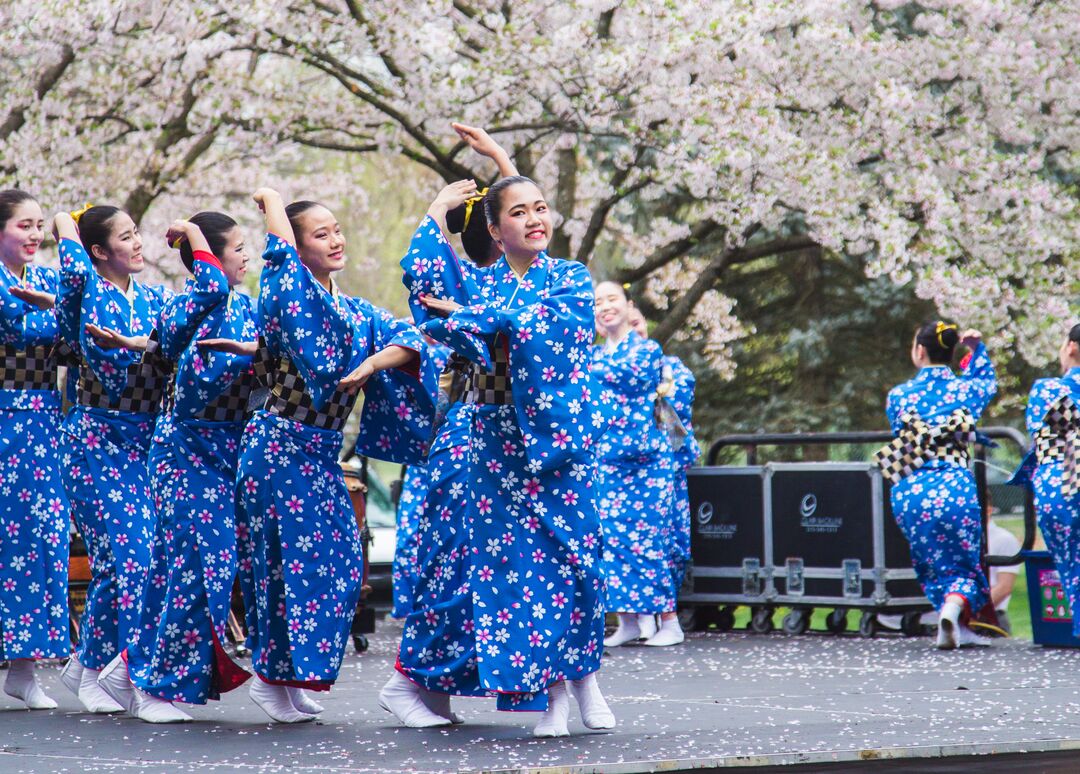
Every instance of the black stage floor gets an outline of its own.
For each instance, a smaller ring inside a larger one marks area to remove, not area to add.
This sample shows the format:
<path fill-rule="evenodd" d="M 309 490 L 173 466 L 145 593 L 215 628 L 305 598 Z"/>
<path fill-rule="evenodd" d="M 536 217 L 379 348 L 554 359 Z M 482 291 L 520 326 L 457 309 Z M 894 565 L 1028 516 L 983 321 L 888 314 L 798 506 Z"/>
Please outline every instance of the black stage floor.
<path fill-rule="evenodd" d="M 944 653 L 931 649 L 929 639 L 729 634 L 696 634 L 681 646 L 669 648 L 622 647 L 609 651 L 599 679 L 620 723 L 613 732 L 587 732 L 573 716 L 570 739 L 534 740 L 528 734 L 536 716 L 497 713 L 492 700 L 457 700 L 456 709 L 468 719 L 466 725 L 449 729 L 416 730 L 400 728 L 376 703 L 376 692 L 389 675 L 400 627 L 390 621 L 371 640 L 371 650 L 360 656 L 349 651 L 338 687 L 324 699 L 324 719 L 304 726 L 273 726 L 249 700 L 245 686 L 208 707 L 191 709 L 197 722 L 180 726 L 153 726 L 126 717 L 86 716 L 58 682 L 58 668 L 43 669 L 47 690 L 62 706 L 53 712 L 28 712 L 0 694 L 0 772 L 206 771 L 297 772 L 435 771 L 627 772 L 805 764 L 807 771 L 1080 771 L 1080 652 L 1003 641 L 988 649 Z M 1006 754 L 1039 753 L 1016 758 Z"/>

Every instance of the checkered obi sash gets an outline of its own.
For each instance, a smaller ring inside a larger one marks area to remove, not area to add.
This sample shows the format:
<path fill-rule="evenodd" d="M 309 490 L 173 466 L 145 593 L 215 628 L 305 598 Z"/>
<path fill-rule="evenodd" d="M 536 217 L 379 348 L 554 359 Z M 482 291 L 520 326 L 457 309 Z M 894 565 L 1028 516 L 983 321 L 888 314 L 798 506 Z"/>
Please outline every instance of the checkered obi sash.
<path fill-rule="evenodd" d="M 932 427 L 915 414 L 907 413 L 900 417 L 902 425 L 895 439 L 875 453 L 873 460 L 881 470 L 884 478 L 895 484 L 928 462 L 935 460 L 967 468 L 969 460 L 968 448 L 975 440 L 975 420 L 972 414 L 964 409 L 957 409 L 940 425 Z"/>
<path fill-rule="evenodd" d="M 270 383 L 269 391 L 264 408 L 269 413 L 322 429 L 342 432 L 355 403 L 359 393 L 350 394 L 340 390 L 335 391 L 322 409 L 316 409 L 300 373 L 288 358 L 282 357 L 273 362 L 267 350 L 260 348 L 260 354 L 256 355 L 256 370 L 268 367 Z"/>
<path fill-rule="evenodd" d="M 163 398 L 171 377 L 173 365 L 160 354 L 160 346 L 155 337 L 151 336 L 142 357 L 128 367 L 125 387 L 117 401 L 111 401 L 106 389 L 93 372 L 85 358 L 81 360 L 76 400 L 79 405 L 128 413 L 156 413 L 161 410 Z"/>
<path fill-rule="evenodd" d="M 227 388 L 190 418 L 211 422 L 234 423 L 244 422 L 250 414 L 249 401 L 253 392 L 257 386 L 257 378 L 252 368 L 236 377 Z M 171 413 L 175 407 L 175 380 L 169 380 L 164 402 L 165 410 Z"/>
<path fill-rule="evenodd" d="M 513 405 L 513 399 L 509 369 L 508 351 L 503 342 L 498 342 L 493 349 L 492 371 L 488 372 L 473 364 L 469 373 L 469 381 L 464 397 L 465 403 L 497 405 Z"/>
<path fill-rule="evenodd" d="M 1049 408 L 1044 418 L 1042 427 L 1035 433 L 1033 442 L 1036 459 L 1040 465 L 1053 462 L 1060 462 L 1062 467 L 1062 481 L 1061 490 L 1064 497 L 1070 498 L 1080 490 L 1080 477 L 1076 474 L 1080 468 L 1080 409 L 1068 394 L 1057 399 Z"/>
<path fill-rule="evenodd" d="M 32 346 L 25 349 L 20 349 L 12 345 L 0 345 L 0 390 L 17 390 L 21 391 L 40 390 L 58 390 L 57 359 L 54 344 Z"/>

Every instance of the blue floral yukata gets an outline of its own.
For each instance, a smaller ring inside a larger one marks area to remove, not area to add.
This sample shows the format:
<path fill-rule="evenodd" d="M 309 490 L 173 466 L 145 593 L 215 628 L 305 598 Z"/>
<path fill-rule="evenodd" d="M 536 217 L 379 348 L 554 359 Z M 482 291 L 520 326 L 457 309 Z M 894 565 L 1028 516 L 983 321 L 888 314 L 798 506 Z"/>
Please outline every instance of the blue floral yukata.
<path fill-rule="evenodd" d="M 60 477 L 58 451 L 60 437 L 61 405 L 54 348 L 59 337 L 55 309 L 42 311 L 10 295 L 9 288 L 19 285 L 56 294 L 60 278 L 55 270 L 27 264 L 22 281 L 0 263 L 0 660 L 66 657 L 70 652 L 67 590 L 69 541 L 68 500 Z"/>
<path fill-rule="evenodd" d="M 149 335 L 157 329 L 167 295 L 165 290 L 146 286 L 131 279 L 128 294 L 98 275 L 81 243 L 65 239 L 60 242 L 61 282 L 58 303 L 62 336 L 81 358 L 76 403 L 63 424 L 61 451 L 67 491 L 76 525 L 88 548 L 92 576 L 80 629 L 77 657 L 85 667 L 100 670 L 134 639 L 142 591 L 148 571 L 156 521 L 147 469 L 147 455 L 168 374 L 168 364 L 158 356 L 153 340 L 146 352 L 102 348 L 84 329 L 88 322 L 131 336 Z"/>
<path fill-rule="evenodd" d="M 1080 542 L 1080 495 L 1075 491 L 1080 472 L 1073 461 L 1067 460 L 1078 440 L 1080 425 L 1080 368 L 1073 367 L 1063 377 L 1038 379 L 1030 390 L 1026 413 L 1026 425 L 1034 447 L 1010 483 L 1026 485 L 1033 490 L 1036 515 L 1047 547 L 1052 555 L 1072 612 L 1074 635 L 1080 636 Z M 1071 492 L 1066 489 L 1066 479 L 1070 475 L 1073 479 Z"/>
<path fill-rule="evenodd" d="M 613 347 L 606 345 L 593 347 L 592 371 L 601 387 L 600 401 L 615 410 L 611 425 L 600 443 L 595 497 L 604 535 L 603 570 L 606 587 L 605 605 L 608 610 L 629 613 L 658 613 L 674 611 L 676 592 L 672 573 L 674 484 L 673 453 L 667 435 L 654 418 L 656 392 L 664 378 L 664 355 L 659 344 L 632 331 Z"/>
<path fill-rule="evenodd" d="M 392 617 L 404 618 L 414 607 L 417 579 L 418 526 L 426 499 L 430 478 L 430 472 L 425 465 L 413 465 L 406 468 L 396 514 L 395 547 L 392 571 Z M 426 348 L 432 371 L 442 374 L 450 351 L 441 345 L 428 344 Z M 435 393 L 438 387 L 432 386 L 430 390 Z"/>
<path fill-rule="evenodd" d="M 359 596 L 363 568 L 359 532 L 338 459 L 344 423 L 356 399 L 336 389 L 339 382 L 369 356 L 391 345 L 421 352 L 422 340 L 416 329 L 363 299 L 327 291 L 301 263 L 295 247 L 270 234 L 264 256 L 258 315 L 266 352 L 272 363 L 270 396 L 246 427 L 239 461 L 237 500 L 238 519 L 251 529 L 255 609 L 253 663 L 258 676 L 271 683 L 326 690 L 337 678 Z M 433 398 L 419 380 L 419 371 L 394 370 L 378 373 L 367 381 L 357 444 L 358 453 L 408 465 L 423 461 L 431 433 Z"/>
<path fill-rule="evenodd" d="M 194 251 L 193 274 L 184 293 L 171 300 L 165 308 L 160 333 L 162 355 L 176 364 L 174 381 L 155 432 L 148 460 L 158 521 L 151 566 L 144 592 L 137 644 L 128 647 L 127 660 L 132 683 L 147 693 L 165 700 L 202 704 L 243 683 L 251 675 L 233 662 L 223 647 L 237 563 L 235 513 L 235 478 L 249 395 L 255 382 L 251 357 L 199 349 L 195 342 L 211 337 L 254 342 L 257 335 L 254 302 L 245 294 L 230 291 L 227 277 L 213 253 Z"/>
<path fill-rule="evenodd" d="M 989 598 L 988 583 L 980 564 L 982 521 L 974 476 L 965 465 L 954 460 L 937 457 L 930 459 L 891 487 L 891 506 L 898 525 L 909 541 L 914 568 L 925 594 L 936 609 L 941 608 L 948 594 L 958 594 L 966 600 L 970 611 L 977 613 Z M 997 392 L 996 373 L 984 345 L 980 342 L 959 378 L 945 364 L 923 367 L 914 378 L 893 388 L 888 394 L 886 410 L 893 433 L 900 434 L 905 428 L 905 417 L 917 418 L 932 428 L 949 421 L 956 411 L 966 411 L 977 421 Z"/>
<path fill-rule="evenodd" d="M 681 447 L 673 450 L 673 460 L 674 510 L 673 514 L 674 530 L 671 559 L 674 588 L 677 592 L 682 586 L 691 556 L 691 518 L 687 479 L 687 472 L 695 463 L 701 452 L 693 431 L 692 416 L 696 379 L 688 367 L 676 356 L 664 356 L 665 364 L 670 368 L 674 383 L 674 391 L 669 400 L 687 432 Z"/>
<path fill-rule="evenodd" d="M 489 268 L 479 268 L 457 258 L 434 221 L 427 217 L 420 225 L 402 262 L 414 316 L 423 331 L 472 362 L 465 404 L 452 406 L 433 446 L 429 468 L 433 483 L 420 524 L 418 606 L 405 622 L 397 669 L 430 691 L 469 696 L 497 695 L 499 710 L 545 710 L 548 686 L 559 680 L 582 678 L 599 669 L 603 628 L 599 522 L 593 501 L 594 446 L 605 417 L 594 405 L 596 390 L 587 363 L 594 325 L 592 283 L 584 265 L 540 254 L 519 280 L 504 256 Z M 434 317 L 418 302 L 419 292 L 454 299 L 464 306 L 445 319 Z"/>

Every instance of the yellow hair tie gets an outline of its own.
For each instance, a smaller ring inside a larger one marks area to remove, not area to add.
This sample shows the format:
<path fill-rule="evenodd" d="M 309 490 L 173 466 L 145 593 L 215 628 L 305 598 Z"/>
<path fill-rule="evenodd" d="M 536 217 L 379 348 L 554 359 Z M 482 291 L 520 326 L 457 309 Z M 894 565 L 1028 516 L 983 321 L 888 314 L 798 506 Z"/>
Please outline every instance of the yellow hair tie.
<path fill-rule="evenodd" d="M 90 209 L 95 205 L 90 203 L 86 203 L 81 209 L 71 212 L 70 215 L 77 225 L 78 224 L 82 216 Z"/>
<path fill-rule="evenodd" d="M 465 212 L 464 221 L 462 229 L 463 233 L 467 229 L 471 216 L 474 205 L 479 202 L 482 201 L 488 192 L 488 188 L 486 187 L 472 197 L 466 200 L 465 205 Z"/>
<path fill-rule="evenodd" d="M 631 287 L 631 283 L 627 282 L 622 284 L 622 288 L 625 290 L 629 290 Z"/>
<path fill-rule="evenodd" d="M 943 333 L 948 330 L 956 330 L 958 326 L 955 324 L 946 324 L 940 320 L 936 325 L 935 332 L 938 344 L 945 349 L 947 348 L 943 341 L 942 336 Z"/>
<path fill-rule="evenodd" d="M 178 250 L 186 238 L 182 235 L 176 238 L 171 244 L 171 247 Z"/>

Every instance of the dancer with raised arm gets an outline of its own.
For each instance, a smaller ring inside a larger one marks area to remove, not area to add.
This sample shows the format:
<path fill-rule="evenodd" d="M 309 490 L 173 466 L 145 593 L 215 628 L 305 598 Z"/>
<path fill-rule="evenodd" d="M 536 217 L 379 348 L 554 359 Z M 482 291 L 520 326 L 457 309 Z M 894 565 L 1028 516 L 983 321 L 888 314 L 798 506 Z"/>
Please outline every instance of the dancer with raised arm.
<path fill-rule="evenodd" d="M 34 668 L 37 660 L 70 656 L 67 588 L 69 541 L 69 510 L 58 463 L 61 411 L 55 351 L 59 333 L 54 303 L 59 283 L 58 272 L 34 263 L 45 234 L 42 208 L 30 194 L 16 189 L 0 191 L 0 458 L 3 462 L 3 485 L 0 489 L 0 659 L 9 663 L 3 691 L 32 709 L 54 709 L 58 704 L 39 685 Z"/>
<path fill-rule="evenodd" d="M 459 416 L 469 431 L 455 456 L 466 461 L 467 475 L 458 493 L 465 506 L 445 509 L 462 538 L 450 551 L 425 558 L 422 573 L 443 573 L 446 583 L 427 585 L 429 593 L 406 621 L 397 670 L 380 694 L 383 705 L 409 726 L 445 725 L 451 720 L 431 710 L 435 694 L 473 696 L 496 695 L 498 709 L 543 711 L 534 736 L 567 736 L 569 712 L 568 679 L 589 728 L 611 728 L 615 722 L 594 677 L 600 665 L 603 617 L 599 568 L 600 532 L 592 492 L 593 450 L 604 416 L 594 408 L 595 387 L 588 371 L 588 348 L 593 336 L 592 282 L 584 265 L 547 256 L 552 219 L 542 192 L 532 180 L 517 176 L 500 179 L 483 198 L 489 231 L 504 253 L 491 267 L 479 268 L 459 259 L 445 240 L 445 212 L 472 197 L 477 187 L 471 180 L 450 185 L 441 193 L 418 228 L 402 264 L 414 314 L 422 330 L 471 361 L 466 399 L 472 410 Z"/>

